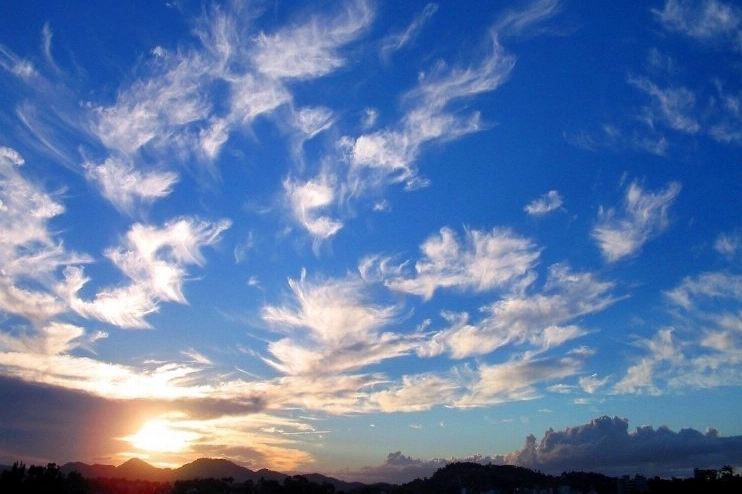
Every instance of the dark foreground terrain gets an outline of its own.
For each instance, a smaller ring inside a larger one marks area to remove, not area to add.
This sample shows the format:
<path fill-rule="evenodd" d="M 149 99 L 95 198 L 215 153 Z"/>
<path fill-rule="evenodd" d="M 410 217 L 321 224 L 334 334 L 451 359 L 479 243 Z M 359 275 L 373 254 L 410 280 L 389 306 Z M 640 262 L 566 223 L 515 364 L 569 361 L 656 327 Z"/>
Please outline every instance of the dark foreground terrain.
<path fill-rule="evenodd" d="M 177 469 L 158 469 L 138 460 L 132 460 L 120 466 L 75 464 L 25 467 L 21 462 L 9 467 L 0 467 L 0 493 L 7 494 L 219 494 L 460 494 L 498 494 L 521 493 L 548 494 L 597 493 L 742 493 L 742 477 L 727 465 L 719 469 L 696 470 L 693 478 L 646 478 L 641 476 L 616 478 L 590 472 L 565 472 L 558 476 L 550 475 L 520 467 L 505 465 L 485 465 L 464 462 L 452 463 L 438 470 L 429 478 L 417 479 L 402 485 L 349 483 L 317 474 L 289 476 L 268 470 L 255 472 L 227 461 L 202 459 Z"/>

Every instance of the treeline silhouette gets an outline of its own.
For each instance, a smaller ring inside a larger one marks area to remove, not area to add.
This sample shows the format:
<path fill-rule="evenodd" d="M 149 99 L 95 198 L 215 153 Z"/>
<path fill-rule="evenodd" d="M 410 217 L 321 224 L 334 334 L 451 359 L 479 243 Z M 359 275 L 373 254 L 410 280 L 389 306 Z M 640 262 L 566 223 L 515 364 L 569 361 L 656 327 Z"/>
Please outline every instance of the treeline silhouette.
<path fill-rule="evenodd" d="M 726 465 L 720 469 L 696 469 L 692 478 L 647 478 L 640 476 L 618 478 L 590 472 L 565 472 L 557 476 L 546 474 L 521 467 L 505 465 L 485 465 L 467 462 L 455 462 L 439 469 L 429 478 L 417 479 L 402 485 L 382 484 L 365 485 L 351 490 L 346 494 L 500 494 L 521 493 L 556 494 L 589 493 L 605 494 L 642 492 L 651 493 L 742 493 L 742 476 L 735 474 L 732 467 Z M 0 475 L 0 493 L 7 494 L 248 494 L 342 494 L 332 484 L 312 482 L 302 475 L 287 476 L 281 483 L 274 479 L 240 482 L 235 482 L 233 478 L 204 478 L 166 482 L 104 478 L 85 478 L 77 472 L 63 473 L 56 464 L 26 467 L 23 463 L 16 463 Z"/>

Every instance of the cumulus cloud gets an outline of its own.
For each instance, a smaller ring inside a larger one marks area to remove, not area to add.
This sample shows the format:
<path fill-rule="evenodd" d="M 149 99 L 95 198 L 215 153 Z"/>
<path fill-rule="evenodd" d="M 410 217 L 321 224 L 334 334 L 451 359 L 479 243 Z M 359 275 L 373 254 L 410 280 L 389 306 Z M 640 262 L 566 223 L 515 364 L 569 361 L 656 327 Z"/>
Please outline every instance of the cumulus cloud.
<path fill-rule="evenodd" d="M 591 420 L 587 423 L 558 430 L 548 429 L 540 440 L 533 435 L 527 436 L 521 449 L 505 454 L 476 455 L 468 457 L 440 458 L 415 458 L 399 452 L 389 453 L 381 465 L 367 467 L 344 475 L 371 483 L 384 481 L 406 483 L 418 478 L 430 477 L 439 469 L 454 461 L 502 465 L 516 465 L 555 475 L 570 471 L 592 471 L 614 476 L 641 474 L 646 476 L 679 477 L 692 477 L 694 468 L 717 468 L 725 464 L 738 464 L 741 460 L 742 436 L 721 436 L 716 428 L 701 432 L 691 428 L 674 431 L 666 426 L 641 425 L 633 431 L 629 430 L 629 421 L 624 418 L 604 416 Z"/>
<path fill-rule="evenodd" d="M 544 215 L 559 209 L 562 206 L 563 200 L 559 192 L 555 190 L 551 190 L 545 194 L 526 205 L 524 209 L 529 215 Z"/>
<path fill-rule="evenodd" d="M 618 211 L 612 208 L 608 209 L 601 207 L 597 225 L 593 228 L 592 236 L 597 242 L 605 259 L 611 263 L 635 254 L 647 242 L 665 230 L 669 224 L 668 211 L 681 188 L 680 183 L 672 182 L 664 189 L 657 192 L 647 192 L 636 182 L 632 182 L 627 189 L 622 209 Z"/>
<path fill-rule="evenodd" d="M 716 468 L 720 465 L 739 462 L 742 458 L 740 454 L 741 436 L 721 437 L 713 433 L 704 433 L 688 428 L 676 432 L 663 425 L 656 429 L 649 425 L 637 427 L 635 431 L 629 432 L 627 418 L 602 416 L 586 424 L 567 428 L 561 431 L 547 430 L 539 442 L 532 434 L 527 438 L 522 449 L 504 456 L 506 462 L 554 474 L 566 471 L 595 471 L 610 475 L 631 475 L 636 474 L 670 476 L 691 476 L 694 467 L 705 468 Z"/>

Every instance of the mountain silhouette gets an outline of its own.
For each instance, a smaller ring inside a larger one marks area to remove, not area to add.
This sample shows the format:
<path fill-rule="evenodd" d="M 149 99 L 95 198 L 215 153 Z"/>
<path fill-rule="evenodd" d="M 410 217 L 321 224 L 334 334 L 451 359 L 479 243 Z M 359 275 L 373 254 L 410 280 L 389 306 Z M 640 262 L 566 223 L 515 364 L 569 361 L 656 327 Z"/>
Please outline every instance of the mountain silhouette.
<path fill-rule="evenodd" d="M 250 480 L 257 483 L 262 479 L 267 480 L 273 480 L 282 483 L 288 474 L 266 469 L 254 471 L 225 459 L 201 458 L 177 468 L 160 468 L 153 466 L 138 458 L 133 458 L 118 466 L 73 462 L 62 465 L 60 470 L 66 474 L 73 471 L 80 473 L 84 478 L 118 478 L 128 480 L 138 480 L 162 482 L 173 482 L 177 480 L 185 480 L 213 478 L 217 479 L 232 478 L 235 482 L 242 483 Z M 319 484 L 326 483 L 333 485 L 337 491 L 349 491 L 363 485 L 362 483 L 343 481 L 317 473 L 303 475 L 308 480 Z"/>

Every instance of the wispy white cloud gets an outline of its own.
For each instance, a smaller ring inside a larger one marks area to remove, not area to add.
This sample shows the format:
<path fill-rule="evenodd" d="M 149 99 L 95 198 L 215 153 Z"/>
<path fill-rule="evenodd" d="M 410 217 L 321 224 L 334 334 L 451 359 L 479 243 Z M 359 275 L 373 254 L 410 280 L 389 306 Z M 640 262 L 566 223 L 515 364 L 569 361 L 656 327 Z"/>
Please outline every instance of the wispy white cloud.
<path fill-rule="evenodd" d="M 317 178 L 301 183 L 288 178 L 284 183 L 284 188 L 290 208 L 295 218 L 315 239 L 315 251 L 317 250 L 321 242 L 335 235 L 343 226 L 342 222 L 323 213 L 321 211 L 335 202 L 336 191 L 332 176 L 325 174 Z"/>
<path fill-rule="evenodd" d="M 301 109 L 294 114 L 294 124 L 302 133 L 306 139 L 310 139 L 331 126 L 333 122 L 333 114 L 330 109 L 323 107 L 307 107 Z"/>
<path fill-rule="evenodd" d="M 420 13 L 416 15 L 412 22 L 401 32 L 388 35 L 382 40 L 382 44 L 381 51 L 382 57 L 386 57 L 392 53 L 404 47 L 415 38 L 438 10 L 438 5 L 433 3 L 428 3 Z"/>
<path fill-rule="evenodd" d="M 524 36 L 531 35 L 533 30 L 543 29 L 543 23 L 558 14 L 562 8 L 562 3 L 558 0 L 534 0 L 529 3 L 522 9 L 513 9 L 502 15 L 494 25 L 493 30 L 504 36 Z"/>
<path fill-rule="evenodd" d="M 494 90 L 506 81 L 514 64 L 514 58 L 505 53 L 494 34 L 490 38 L 491 50 L 482 60 L 468 67 L 449 67 L 441 62 L 421 79 L 418 85 L 404 96 L 403 100 L 408 109 L 397 127 L 384 129 L 352 139 L 347 138 L 340 144 L 347 149 L 351 166 L 351 175 L 362 177 L 350 183 L 355 183 L 359 180 L 368 186 L 377 186 L 389 183 L 403 182 L 413 187 L 417 178 L 414 166 L 422 144 L 437 140 L 451 140 L 479 130 L 482 125 L 477 112 L 462 117 L 448 107 L 454 101 L 472 97 Z"/>
<path fill-rule="evenodd" d="M 130 163 L 123 163 L 109 157 L 101 164 L 85 163 L 84 168 L 88 179 L 102 188 L 101 192 L 115 207 L 125 212 L 131 213 L 134 206 L 140 201 L 146 203 L 168 196 L 172 191 L 173 187 L 178 180 L 178 175 L 173 172 L 143 172 L 138 170 Z"/>
<path fill-rule="evenodd" d="M 430 372 L 403 376 L 399 382 L 389 384 L 383 390 L 370 393 L 369 400 L 373 408 L 386 412 L 404 412 L 425 411 L 442 404 L 452 406 L 465 388 L 466 382 L 456 372 L 444 373 L 434 373 Z"/>
<path fill-rule="evenodd" d="M 64 353 L 78 345 L 74 342 L 85 334 L 84 328 L 70 324 L 56 322 L 52 322 L 38 329 L 38 331 L 32 330 L 20 335 L 14 336 L 0 332 L 0 346 L 4 351 L 15 352 L 26 352 L 43 355 L 54 355 Z"/>
<path fill-rule="evenodd" d="M 592 375 L 580 377 L 578 381 L 580 387 L 584 392 L 589 394 L 593 394 L 601 388 L 607 385 L 612 377 L 606 376 L 602 378 L 598 377 L 597 373 Z"/>
<path fill-rule="evenodd" d="M 651 81 L 645 78 L 630 78 L 629 83 L 648 94 L 652 100 L 652 106 L 645 107 L 639 117 L 645 121 L 650 128 L 654 128 L 659 124 L 664 124 L 675 130 L 690 134 L 694 134 L 701 130 L 701 126 L 696 117 L 696 95 L 690 90 L 684 87 L 666 88 L 661 88 Z"/>
<path fill-rule="evenodd" d="M 346 3 L 344 12 L 336 16 L 313 17 L 295 26 L 290 26 L 270 35 L 260 34 L 255 39 L 255 48 L 252 59 L 259 72 L 276 79 L 292 78 L 315 78 L 326 74 L 344 65 L 344 61 L 337 49 L 355 39 L 367 29 L 374 16 L 373 8 L 366 0 L 355 0 Z"/>
<path fill-rule="evenodd" d="M 380 306 L 367 302 L 363 280 L 355 278 L 312 283 L 304 275 L 298 280 L 288 280 L 296 300 L 295 304 L 280 306 L 265 306 L 262 312 L 263 319 L 285 334 L 283 339 L 270 343 L 268 348 L 273 358 L 266 360 L 283 373 L 294 375 L 310 375 L 343 372 L 362 368 L 371 364 L 410 353 L 418 336 L 407 337 L 382 330 L 399 316 L 399 308 L 395 306 Z"/>
<path fill-rule="evenodd" d="M 62 243 L 54 238 L 49 226 L 50 221 L 64 212 L 64 206 L 53 196 L 24 177 L 20 171 L 25 163 L 23 157 L 13 149 L 0 146 L 0 309 L 9 314 L 14 314 L 42 326 L 52 317 L 63 311 L 64 307 L 51 291 L 57 269 L 73 263 L 83 263 L 91 261 L 88 256 L 67 252 Z"/>
<path fill-rule="evenodd" d="M 476 372 L 476 379 L 469 389 L 455 404 L 461 407 L 482 407 L 507 402 L 528 400 L 537 398 L 540 394 L 536 386 L 555 381 L 577 374 L 581 370 L 584 363 L 579 359 L 568 356 L 557 358 L 537 358 L 530 354 L 526 354 L 523 358 L 514 358 L 502 364 L 486 365 L 480 365 Z"/>
<path fill-rule="evenodd" d="M 666 0 L 663 9 L 653 9 L 652 12 L 666 29 L 704 42 L 719 41 L 729 41 L 737 49 L 742 49 L 742 9 L 733 4 L 716 0 L 705 0 L 696 2 L 687 0 Z"/>
<path fill-rule="evenodd" d="M 120 91 L 113 105 L 92 105 L 92 132 L 112 154 L 115 161 L 132 161 L 144 149 L 162 160 L 185 162 L 189 159 L 209 162 L 215 159 L 233 131 L 251 124 L 257 116 L 269 114 L 293 99 L 284 82 L 291 79 L 312 79 L 328 74 L 346 63 L 338 50 L 362 34 L 373 18 L 373 9 L 366 1 L 347 2 L 342 12 L 334 16 L 312 16 L 308 19 L 272 33 L 250 33 L 239 20 L 248 20 L 252 14 L 247 9 L 235 5 L 209 8 L 196 25 L 195 33 L 201 44 L 190 49 L 172 52 L 160 47 L 155 49 L 149 65 L 150 73 Z M 313 125 L 312 133 L 318 132 L 317 122 L 305 121 L 312 116 L 304 111 L 302 126 Z"/>
<path fill-rule="evenodd" d="M 742 276 L 733 275 L 720 272 L 711 272 L 692 277 L 687 277 L 675 288 L 666 292 L 666 296 L 675 304 L 688 310 L 692 308 L 695 300 L 701 297 L 717 297 L 738 299 L 742 299 Z"/>
<path fill-rule="evenodd" d="M 559 209 L 562 206 L 563 200 L 559 192 L 555 190 L 551 190 L 545 194 L 526 205 L 524 209 L 529 215 L 544 215 Z"/>
<path fill-rule="evenodd" d="M 550 268 L 548 278 L 540 293 L 530 295 L 517 293 L 506 296 L 481 309 L 484 317 L 476 322 L 471 322 L 469 313 L 445 314 L 450 326 L 434 334 L 428 342 L 417 351 L 422 355 L 435 355 L 446 353 L 457 359 L 488 354 L 507 345 L 518 345 L 527 344 L 538 352 L 562 345 L 568 341 L 586 334 L 586 330 L 578 326 L 564 324 L 576 318 L 602 310 L 618 299 L 610 294 L 614 284 L 599 280 L 591 273 L 574 273 L 565 265 L 555 265 Z"/>
<path fill-rule="evenodd" d="M 739 252 L 742 252 L 742 232 L 738 231 L 723 233 L 718 236 L 714 244 L 714 249 L 723 256 L 729 259 L 733 259 Z"/>
<path fill-rule="evenodd" d="M 65 270 L 65 281 L 57 286 L 57 291 L 69 304 L 74 311 L 83 316 L 101 320 L 122 327 L 147 327 L 145 316 L 157 310 L 160 301 L 186 303 L 182 290 L 187 272 L 185 267 L 190 264 L 203 265 L 204 259 L 200 251 L 202 247 L 212 245 L 217 242 L 221 233 L 230 226 L 230 222 L 225 220 L 213 223 L 187 218 L 180 218 L 167 223 L 161 228 L 136 223 L 128 232 L 124 245 L 106 250 L 105 254 L 131 283 L 127 285 L 99 291 L 91 302 L 81 299 L 76 295 L 90 279 L 84 276 L 82 268 L 72 267 Z"/>
<path fill-rule="evenodd" d="M 641 132 L 635 131 L 628 132 L 612 124 L 606 124 L 598 131 L 582 131 L 575 133 L 564 132 L 563 136 L 566 142 L 579 148 L 589 151 L 598 151 L 604 149 L 619 151 L 626 149 L 649 153 L 659 156 L 666 156 L 669 146 L 669 140 L 659 131 L 645 132 L 643 128 Z"/>
<path fill-rule="evenodd" d="M 4 46 L 0 44 L 0 67 L 5 70 L 24 80 L 28 80 L 37 76 L 38 74 L 34 64 L 29 60 L 19 56 Z"/>
<path fill-rule="evenodd" d="M 390 258 L 368 258 L 363 260 L 360 267 L 362 275 L 369 280 L 378 277 L 391 289 L 421 296 L 425 299 L 431 299 L 437 289 L 448 288 L 481 292 L 496 288 L 523 290 L 535 277 L 532 271 L 541 252 L 532 242 L 506 229 L 486 231 L 472 229 L 466 230 L 462 241 L 451 228 L 442 228 L 438 234 L 429 238 L 420 247 L 423 257 L 409 268 L 407 262 L 394 267 Z"/>
<path fill-rule="evenodd" d="M 680 183 L 672 182 L 664 189 L 657 192 L 645 192 L 637 182 L 632 182 L 627 189 L 621 210 L 600 208 L 598 222 L 592 231 L 592 236 L 597 242 L 605 259 L 611 263 L 635 254 L 644 244 L 665 230 L 669 224 L 668 211 L 681 188 Z"/>
<path fill-rule="evenodd" d="M 699 389 L 740 384 L 742 372 L 742 324 L 738 310 L 742 297 L 742 276 L 720 272 L 711 272 L 684 279 L 676 288 L 666 292 L 668 300 L 684 311 L 674 313 L 674 326 L 662 328 L 650 337 L 637 340 L 636 344 L 644 351 L 628 369 L 624 377 L 613 386 L 617 393 L 638 393 L 659 394 L 689 389 Z"/>

